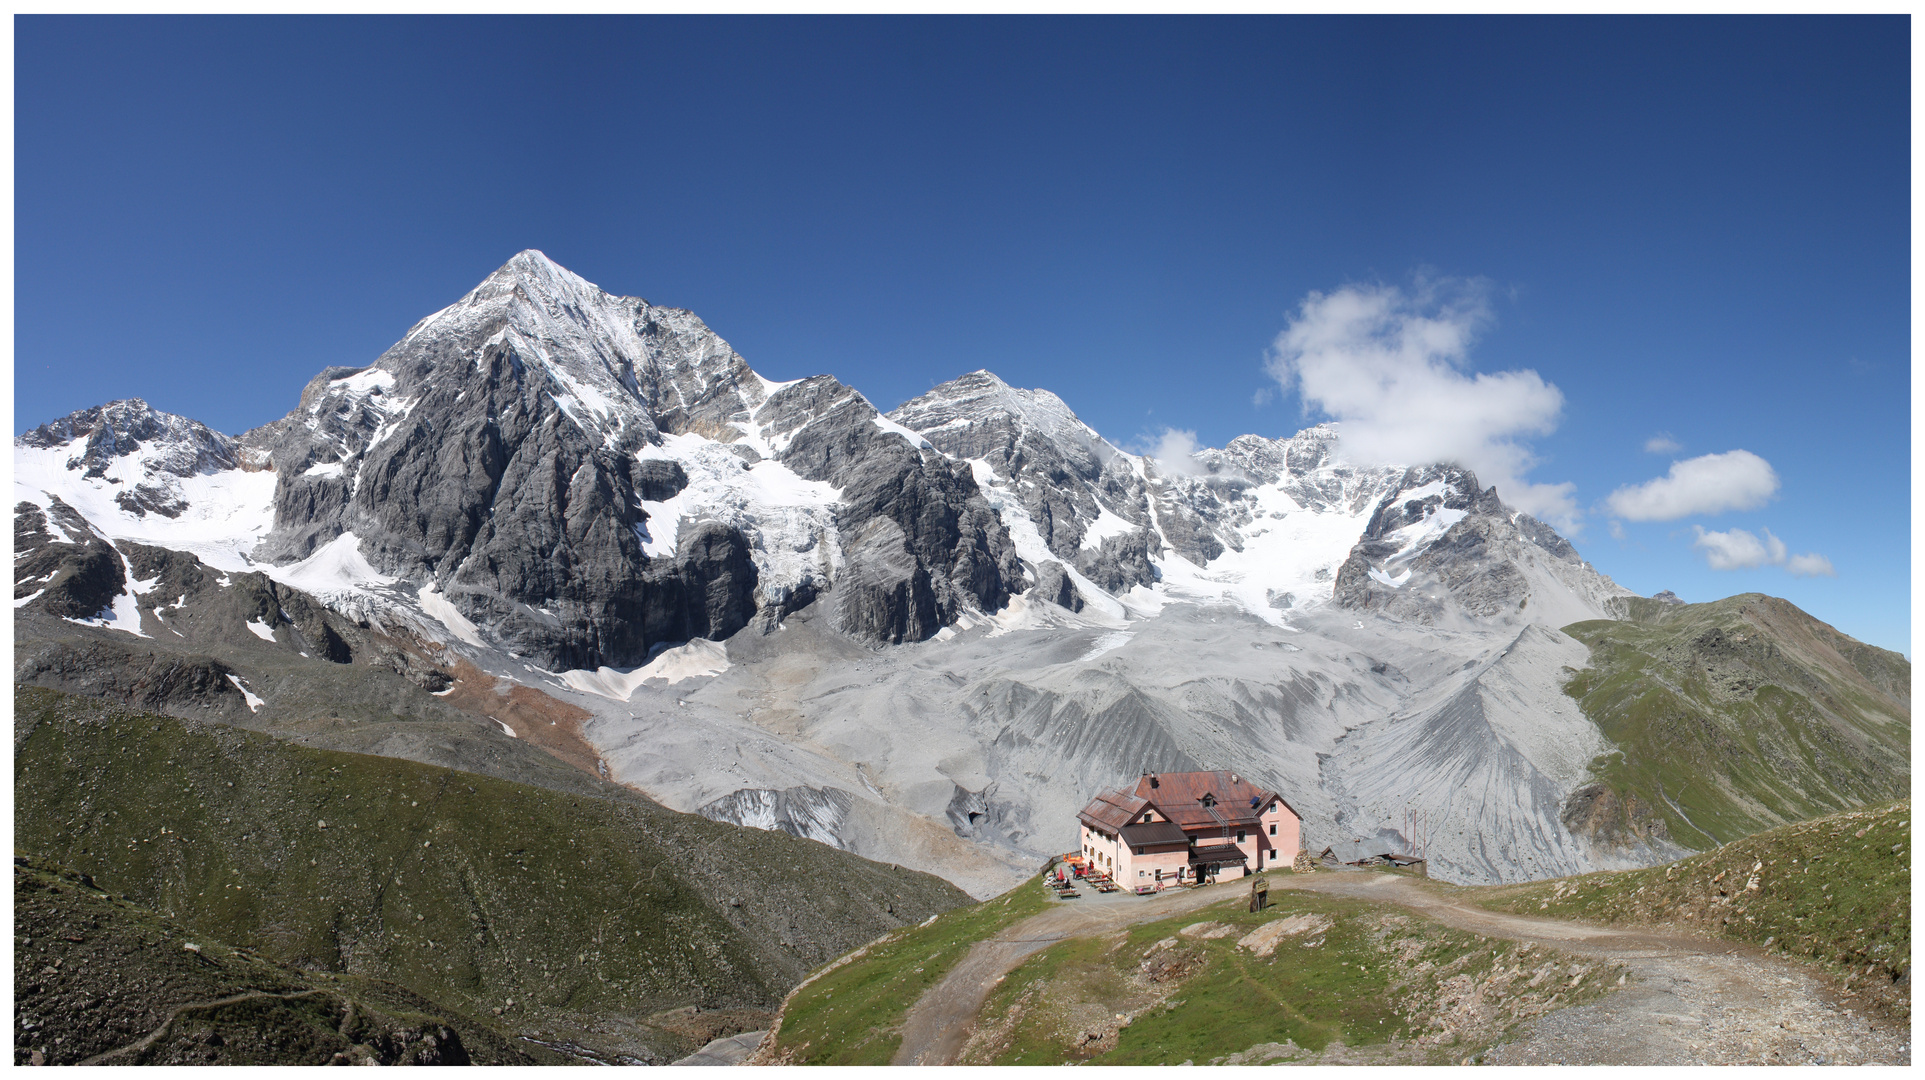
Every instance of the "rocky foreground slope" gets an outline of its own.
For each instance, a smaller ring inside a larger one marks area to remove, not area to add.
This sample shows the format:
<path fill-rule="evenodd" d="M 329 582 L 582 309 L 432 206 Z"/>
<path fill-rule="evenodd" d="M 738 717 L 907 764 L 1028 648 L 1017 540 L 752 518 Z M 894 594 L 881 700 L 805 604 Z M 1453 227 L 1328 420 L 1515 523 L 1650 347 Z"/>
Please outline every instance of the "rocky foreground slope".
<path fill-rule="evenodd" d="M 1290 795 L 1312 840 L 1422 850 L 1439 876 L 1486 883 L 1649 863 L 1719 835 L 1685 826 L 1714 785 L 1674 784 L 1675 748 L 1616 705 L 1672 682 L 1635 663 L 1600 697 L 1592 631 L 1643 609 L 1557 534 L 1447 462 L 1372 467 L 1347 461 L 1330 424 L 1278 440 L 1252 435 L 1172 460 L 1126 453 L 1081 422 L 1061 398 L 976 371 L 886 413 L 828 375 L 781 384 L 763 378 L 692 313 L 611 294 L 526 251 L 365 367 L 322 371 L 287 416 L 235 439 L 127 400 L 45 424 L 16 440 L 16 678 L 167 712 L 555 786 L 558 763 L 718 820 L 781 830 L 944 876 L 980 896 L 997 893 L 1074 840 L 1073 812 L 1094 793 L 1147 771 L 1229 767 Z M 1854 643 L 1784 651 L 1749 684 L 1692 698 L 1742 727 L 1736 704 L 1786 692 L 1821 704 L 1782 712 L 1785 739 L 1715 739 L 1703 748 L 1751 775 L 1798 747 L 1797 791 L 1764 795 L 1737 781 L 1716 813 L 1757 825 L 1869 798 L 1909 778 L 1909 664 Z M 1774 619 L 1764 634 L 1810 635 L 1801 613 Z M 1812 698 L 1808 684 L 1857 685 L 1876 691 Z"/>
<path fill-rule="evenodd" d="M 16 855 L 14 865 L 16 1065 L 123 1064 L 193 1065 L 224 1064 L 384 1065 L 565 1064 L 569 1058 L 452 1011 L 388 982 L 297 969 L 236 948 L 99 889 L 89 875 Z"/>

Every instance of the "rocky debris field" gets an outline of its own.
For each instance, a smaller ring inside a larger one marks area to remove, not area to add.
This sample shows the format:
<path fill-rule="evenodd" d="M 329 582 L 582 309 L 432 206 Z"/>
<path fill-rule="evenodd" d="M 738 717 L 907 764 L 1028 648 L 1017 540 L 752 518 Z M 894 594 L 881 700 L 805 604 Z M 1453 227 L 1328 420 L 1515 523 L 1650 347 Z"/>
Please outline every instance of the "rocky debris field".
<path fill-rule="evenodd" d="M 1789 965 L 1735 952 L 1723 955 L 1625 957 L 1635 981 L 1599 1002 L 1546 1015 L 1510 1042 L 1474 1058 L 1482 1064 L 1731 1065 L 1903 1065 L 1911 1061 L 1909 1031 L 1883 1017 L 1867 1017 L 1828 981 Z"/>

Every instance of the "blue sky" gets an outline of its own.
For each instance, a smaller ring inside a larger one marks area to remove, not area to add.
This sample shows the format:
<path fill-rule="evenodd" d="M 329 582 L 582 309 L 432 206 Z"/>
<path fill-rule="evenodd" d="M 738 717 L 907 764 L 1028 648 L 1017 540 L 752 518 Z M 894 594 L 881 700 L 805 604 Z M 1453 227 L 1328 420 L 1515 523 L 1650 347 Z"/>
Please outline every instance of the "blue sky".
<path fill-rule="evenodd" d="M 1462 439 L 1456 416 L 1483 415 L 1477 450 L 1558 509 L 1584 554 L 1631 589 L 1707 600 L 1754 589 L 1785 597 L 1860 639 L 1909 652 L 1909 28 L 1905 19 L 843 19 L 20 19 L 16 21 L 16 431 L 110 398 L 136 396 L 234 433 L 283 415 L 322 366 L 369 363 L 417 319 L 455 299 L 516 251 L 533 246 L 605 288 L 695 310 L 772 379 L 832 372 L 885 408 L 977 367 L 1057 392 L 1112 441 L 1149 448 L 1173 428 L 1215 446 L 1244 431 L 1281 436 L 1327 414 L 1393 437 Z M 1390 406 L 1425 383 L 1343 384 L 1368 350 L 1431 324 L 1452 328 L 1461 347 L 1396 361 L 1466 397 L 1412 425 Z M 1507 404 L 1491 396 L 1529 373 L 1552 391 Z M 1377 302 L 1375 320 L 1332 321 L 1344 300 Z M 1612 496 L 1705 456 L 1668 487 Z"/>

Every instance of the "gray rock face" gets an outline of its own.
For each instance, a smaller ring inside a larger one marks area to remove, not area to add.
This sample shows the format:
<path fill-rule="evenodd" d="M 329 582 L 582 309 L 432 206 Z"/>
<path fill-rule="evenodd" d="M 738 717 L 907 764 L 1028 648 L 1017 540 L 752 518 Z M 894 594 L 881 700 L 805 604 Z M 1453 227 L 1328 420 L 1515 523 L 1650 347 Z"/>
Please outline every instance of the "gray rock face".
<path fill-rule="evenodd" d="M 1625 592 L 1582 561 L 1573 547 L 1550 527 L 1501 503 L 1493 489 L 1480 489 L 1473 473 L 1453 465 L 1409 468 L 1378 505 L 1365 532 L 1337 574 L 1333 598 L 1337 606 L 1427 624 L 1468 617 L 1500 623 L 1578 621 L 1609 609 L 1608 600 Z M 1546 619 L 1530 608 L 1534 599 L 1552 612 Z"/>
<path fill-rule="evenodd" d="M 213 657 L 181 654 L 117 641 L 99 639 L 82 642 L 33 641 L 16 658 L 14 678 L 19 683 L 55 688 L 115 701 L 153 712 L 218 718 L 237 723 L 250 714 L 242 693 L 232 682 L 233 669 Z"/>
<path fill-rule="evenodd" d="M 853 797 L 849 792 L 833 787 L 819 788 L 800 786 L 784 789 L 742 789 L 697 808 L 696 812 L 707 819 L 756 828 L 775 830 L 832 845 L 838 845 L 838 830 L 854 803 Z"/>
<path fill-rule="evenodd" d="M 805 479 L 835 484 L 842 492 L 836 523 L 844 538 L 844 574 L 836 584 L 839 625 L 846 632 L 886 643 L 926 639 L 968 607 L 985 612 L 1000 609 L 1022 579 L 1021 567 L 1001 521 L 979 493 L 969 469 L 878 425 L 878 411 L 860 394 L 824 375 L 785 388 L 772 395 L 754 418 L 766 434 L 786 441 L 778 459 Z"/>
<path fill-rule="evenodd" d="M 1084 609 L 1084 601 L 1060 562 L 1046 561 L 1037 568 L 1037 578 L 1028 595 L 1046 600 L 1072 612 L 1078 612 Z"/>
<path fill-rule="evenodd" d="M 1139 542 L 1110 548 L 1085 544 L 1087 532 L 1105 511 L 1143 530 L 1150 525 L 1146 484 L 1117 449 L 1081 422 L 1057 396 L 1045 390 L 1016 390 L 988 371 L 979 371 L 940 386 L 890 412 L 889 418 L 923 436 L 936 448 L 955 458 L 981 460 L 996 476 L 1009 481 L 1020 494 L 1021 504 L 1049 552 L 1113 592 L 1156 580 L 1146 558 L 1139 557 L 1154 540 L 1147 531 Z"/>
<path fill-rule="evenodd" d="M 651 522 L 643 504 L 674 500 L 692 481 L 680 461 L 637 453 L 662 446 L 665 437 L 692 434 L 733 445 L 747 470 L 779 443 L 778 459 L 799 476 L 841 488 L 837 527 L 871 539 L 852 548 L 848 570 L 861 596 L 842 605 L 848 632 L 882 641 L 920 640 L 967 608 L 998 609 L 1022 573 L 998 521 L 976 492 L 966 470 L 880 429 L 876 410 L 858 393 L 824 376 L 771 391 L 732 349 L 690 313 L 605 293 L 533 252 L 522 253 L 455 305 L 425 320 L 368 369 L 329 369 L 308 386 L 297 411 L 243 439 L 272 459 L 277 475 L 274 533 L 256 549 L 256 558 L 298 559 L 347 532 L 376 569 L 433 589 L 495 642 L 555 669 L 636 666 L 661 642 L 726 636 L 747 625 L 763 602 L 785 610 L 819 590 L 812 578 L 758 595 L 757 545 L 732 522 Z M 644 546 L 663 529 L 677 534 L 673 556 L 648 556 Z M 867 528 L 874 518 L 893 522 L 901 536 Z"/>
<path fill-rule="evenodd" d="M 87 524 L 81 516 L 56 497 L 48 511 L 26 502 L 17 505 L 14 531 L 16 611 L 24 606 L 64 619 L 90 619 L 100 616 L 126 589 L 126 576 L 119 553 Z M 58 541 L 49 528 L 50 520 L 68 538 Z"/>

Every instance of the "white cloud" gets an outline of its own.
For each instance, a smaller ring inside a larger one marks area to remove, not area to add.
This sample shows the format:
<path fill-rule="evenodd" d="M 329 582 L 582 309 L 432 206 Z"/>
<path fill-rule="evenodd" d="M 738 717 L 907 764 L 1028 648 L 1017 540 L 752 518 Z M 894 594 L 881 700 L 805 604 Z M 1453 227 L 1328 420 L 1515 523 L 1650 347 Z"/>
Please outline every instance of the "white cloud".
<path fill-rule="evenodd" d="M 1340 422 L 1343 455 L 1356 462 L 1402 464 L 1453 462 L 1473 470 L 1484 484 L 1495 485 L 1506 502 L 1570 531 L 1578 516 L 1571 483 L 1537 484 L 1522 479 L 1537 461 L 1521 438 L 1552 432 L 1560 415 L 1564 395 L 1531 370 L 1470 374 L 1461 369 L 1477 332 L 1490 321 L 1485 286 L 1477 282 L 1420 282 L 1413 295 L 1390 286 L 1347 286 L 1329 293 L 1311 292 L 1275 343 L 1268 369 L 1285 391 L 1299 393 L 1306 413 L 1316 410 Z"/>
<path fill-rule="evenodd" d="M 1272 387 L 1264 386 L 1257 389 L 1251 398 L 1253 406 L 1261 408 L 1270 402 L 1275 392 Z"/>
<path fill-rule="evenodd" d="M 1643 446 L 1645 452 L 1655 454 L 1671 454 L 1683 449 L 1682 445 L 1668 433 L 1658 433 L 1646 440 Z"/>
<path fill-rule="evenodd" d="M 1191 430 L 1165 428 L 1158 434 L 1156 443 L 1148 453 L 1166 473 L 1184 476 L 1199 475 L 1207 471 L 1193 458 L 1198 446 L 1196 433 Z"/>
<path fill-rule="evenodd" d="M 1730 510 L 1750 510 L 1764 505 L 1779 489 L 1779 478 L 1767 461 L 1757 455 L 1741 449 L 1674 462 L 1666 475 L 1641 484 L 1618 488 L 1605 501 L 1611 513 L 1631 521 L 1661 521 L 1701 514 L 1715 514 Z"/>
<path fill-rule="evenodd" d="M 1785 558 L 1785 547 L 1768 530 L 1764 530 L 1764 540 L 1746 530 L 1736 528 L 1722 532 L 1705 530 L 1700 526 L 1694 526 L 1695 538 L 1692 546 L 1704 552 L 1711 569 L 1728 570 L 1754 568 L 1771 563 L 1782 563 Z"/>
<path fill-rule="evenodd" d="M 1787 572 L 1797 577 L 1836 577 L 1836 572 L 1829 559 L 1817 553 L 1808 553 L 1792 557 L 1786 564 Z"/>
<path fill-rule="evenodd" d="M 1767 529 L 1761 529 L 1762 538 L 1744 529 L 1736 528 L 1723 532 L 1706 530 L 1700 526 L 1693 526 L 1695 536 L 1693 547 L 1705 553 L 1707 562 L 1713 570 L 1751 569 L 1768 565 L 1784 567 L 1790 574 L 1801 577 L 1822 576 L 1836 576 L 1830 560 L 1819 554 L 1811 552 L 1790 557 L 1786 545 Z"/>

